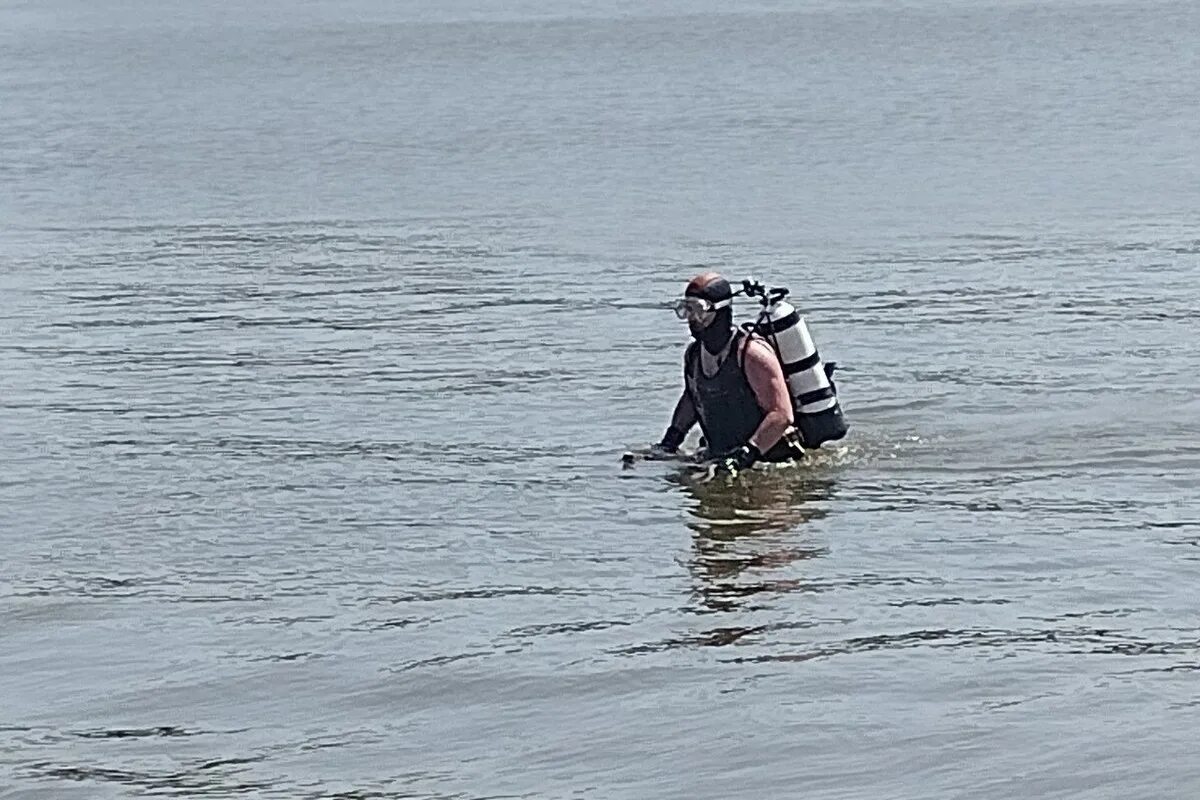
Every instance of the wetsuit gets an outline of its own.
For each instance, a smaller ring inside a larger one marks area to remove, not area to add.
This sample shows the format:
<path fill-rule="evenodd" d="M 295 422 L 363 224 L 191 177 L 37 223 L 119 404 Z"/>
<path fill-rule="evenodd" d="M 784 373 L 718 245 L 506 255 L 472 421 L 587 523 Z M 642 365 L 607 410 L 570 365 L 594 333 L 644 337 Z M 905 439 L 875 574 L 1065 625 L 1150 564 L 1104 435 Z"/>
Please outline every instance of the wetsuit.
<path fill-rule="evenodd" d="M 737 328 L 728 353 L 714 376 L 708 377 L 703 373 L 699 342 L 692 342 L 685 352 L 684 385 L 696 411 L 710 457 L 720 458 L 747 444 L 765 416 L 747 379 L 743 367 L 745 350 L 749 343 L 749 335 Z M 765 461 L 782 461 L 803 456 L 803 452 L 786 433 L 761 459 Z"/>

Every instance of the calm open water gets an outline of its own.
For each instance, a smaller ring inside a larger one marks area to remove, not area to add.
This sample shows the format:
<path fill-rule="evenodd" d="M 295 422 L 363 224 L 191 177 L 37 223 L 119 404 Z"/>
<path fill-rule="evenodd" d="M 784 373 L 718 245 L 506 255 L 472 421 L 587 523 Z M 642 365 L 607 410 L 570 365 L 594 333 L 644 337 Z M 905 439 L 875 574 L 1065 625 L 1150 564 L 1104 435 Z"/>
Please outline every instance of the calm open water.
<path fill-rule="evenodd" d="M 1200 559 L 1200 285 L 1200 5 L 1181 2 L 624 2 L 618 0 L 203 2 L 0 0 L 0 798 L 536 798 L 1193 798 L 1200 794 Z M 789 285 L 837 375 L 852 433 L 806 468 L 698 485 L 670 463 L 620 468 L 621 452 L 658 440 L 676 397 L 685 331 L 665 303 L 704 267 Z"/>

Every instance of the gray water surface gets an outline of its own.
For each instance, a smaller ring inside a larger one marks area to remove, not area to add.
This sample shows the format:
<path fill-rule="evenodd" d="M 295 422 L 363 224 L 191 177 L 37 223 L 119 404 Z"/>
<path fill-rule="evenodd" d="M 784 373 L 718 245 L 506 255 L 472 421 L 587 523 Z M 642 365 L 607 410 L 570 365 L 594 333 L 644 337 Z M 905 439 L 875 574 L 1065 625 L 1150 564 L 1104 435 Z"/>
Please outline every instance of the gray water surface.
<path fill-rule="evenodd" d="M 0 797 L 557 798 L 1194 798 L 1200 790 L 1200 624 L 1193 587 L 1200 568 L 1200 356 L 1197 349 L 1200 181 L 1200 8 L 1191 2 L 598 2 L 258 2 L 0 2 Z M 678 392 L 686 329 L 666 307 L 692 274 L 708 267 L 789 286 L 826 358 L 834 360 L 852 434 L 801 468 L 702 485 L 673 463 L 620 467 L 621 452 L 658 440 Z"/>

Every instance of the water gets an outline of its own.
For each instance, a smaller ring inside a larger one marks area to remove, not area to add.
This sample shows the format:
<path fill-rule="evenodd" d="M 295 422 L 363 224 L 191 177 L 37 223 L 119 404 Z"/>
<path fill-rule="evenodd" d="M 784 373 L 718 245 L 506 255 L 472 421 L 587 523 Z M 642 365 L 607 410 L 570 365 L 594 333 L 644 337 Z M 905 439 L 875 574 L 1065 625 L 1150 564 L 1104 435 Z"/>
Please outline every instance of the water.
<path fill-rule="evenodd" d="M 308 798 L 1195 797 L 1200 784 L 1191 736 L 1200 717 L 1200 633 L 1192 591 L 1200 549 L 1200 359 L 1196 347 L 1200 115 L 1193 85 L 1200 68 L 1200 10 L 1188 2 L 636 3 L 324 2 L 233 4 L 0 2 L 0 548 L 0 798 L 251 797 Z M 665 304 L 702 265 L 790 286 L 838 376 L 852 435 L 804 470 L 700 486 L 667 463 L 620 469 L 619 454 L 661 436 L 677 392 L 685 332 Z"/>

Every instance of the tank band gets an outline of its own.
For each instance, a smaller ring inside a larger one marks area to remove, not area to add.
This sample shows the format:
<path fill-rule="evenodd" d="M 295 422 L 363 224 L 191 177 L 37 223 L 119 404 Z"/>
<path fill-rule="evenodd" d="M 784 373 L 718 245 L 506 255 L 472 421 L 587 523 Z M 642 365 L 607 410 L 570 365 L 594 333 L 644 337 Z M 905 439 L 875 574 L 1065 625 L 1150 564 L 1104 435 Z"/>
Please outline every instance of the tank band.
<path fill-rule="evenodd" d="M 759 324 L 760 333 L 769 334 L 777 334 L 787 330 L 794 326 L 798 323 L 800 318 L 797 310 L 780 319 L 772 321 L 768 320 Z"/>
<path fill-rule="evenodd" d="M 802 407 L 823 400 L 835 397 L 835 393 L 832 387 L 826 387 L 815 390 L 800 395 L 797 399 L 798 404 Z"/>
<path fill-rule="evenodd" d="M 805 371 L 814 367 L 821 361 L 820 356 L 818 352 L 813 352 L 812 354 L 800 360 L 783 366 L 783 372 L 786 377 Z"/>

